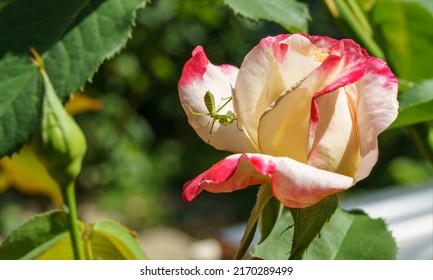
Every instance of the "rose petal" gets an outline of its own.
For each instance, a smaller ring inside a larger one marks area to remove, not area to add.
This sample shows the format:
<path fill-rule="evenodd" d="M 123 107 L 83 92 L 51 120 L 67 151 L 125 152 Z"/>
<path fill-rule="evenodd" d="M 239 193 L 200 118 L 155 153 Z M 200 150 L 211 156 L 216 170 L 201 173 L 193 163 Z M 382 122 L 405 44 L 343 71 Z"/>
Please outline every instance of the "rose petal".
<path fill-rule="evenodd" d="M 264 38 L 255 48 L 247 54 L 241 66 L 235 88 L 234 105 L 240 121 L 253 142 L 258 146 L 258 129 L 260 118 L 268 106 L 286 89 L 305 77 L 309 73 L 321 64 L 313 58 L 308 56 L 313 54 L 318 49 L 303 35 L 296 34 L 290 35 Z"/>
<path fill-rule="evenodd" d="M 327 48 L 334 44 L 338 42 L 338 40 L 325 36 L 309 36 L 310 41 L 315 45 L 320 48 Z"/>
<path fill-rule="evenodd" d="M 298 208 L 312 205 L 316 203 L 326 196 L 349 188 L 353 183 L 353 178 L 319 169 L 310 166 L 285 157 L 276 157 L 260 154 L 235 154 L 224 159 L 219 162 L 206 171 L 184 185 L 184 191 L 183 196 L 184 200 L 189 201 L 193 200 L 203 190 L 215 193 L 226 192 L 230 192 L 248 187 L 248 186 L 267 183 L 271 183 L 274 196 L 285 206 Z"/>
<path fill-rule="evenodd" d="M 378 155 L 378 145 L 377 138 L 378 134 L 385 130 L 396 118 L 398 113 L 398 102 L 396 97 L 398 90 L 398 81 L 385 62 L 377 58 L 370 57 L 369 62 L 369 66 L 366 75 L 355 84 L 359 92 L 357 114 L 356 114 L 360 144 L 360 157 L 359 166 L 355 176 L 355 182 L 361 180 L 367 176 L 376 162 Z"/>
<path fill-rule="evenodd" d="M 239 70 L 238 68 L 232 65 L 227 64 L 223 64 L 218 66 L 217 66 L 230 82 L 232 88 L 234 88 Z"/>
<path fill-rule="evenodd" d="M 235 154 L 227 157 L 214 165 L 209 169 L 190 181 L 184 184 L 183 189 L 184 189 L 183 196 L 184 200 L 191 201 L 204 189 L 208 191 L 217 193 L 226 192 L 230 192 L 248 187 L 249 185 L 253 185 L 265 183 L 269 181 L 268 177 L 264 176 L 264 174 L 268 174 L 267 170 L 259 169 L 262 172 L 258 172 L 250 163 L 246 154 Z M 263 166 L 267 166 L 270 164 L 263 164 Z"/>
<path fill-rule="evenodd" d="M 320 66 L 311 73 L 311 75 L 296 88 L 290 91 L 283 93 L 273 104 L 269 106 L 269 110 L 264 113 L 260 121 L 259 134 L 259 147 L 262 153 L 280 156 L 286 156 L 305 163 L 316 134 L 316 130 L 320 120 L 320 109 L 317 103 L 317 98 L 358 80 L 364 75 L 368 65 L 368 56 L 357 44 L 350 40 L 340 40 L 329 48 L 330 54 Z"/>
<path fill-rule="evenodd" d="M 218 121 L 214 121 L 210 116 L 202 115 L 197 115 L 191 112 L 206 114 L 209 113 L 205 105 L 204 96 L 208 90 L 214 95 L 216 111 L 229 98 L 232 96 L 233 86 L 237 76 L 238 70 L 235 66 L 227 65 L 216 66 L 210 63 L 202 47 L 198 45 L 193 52 L 193 56 L 185 65 L 178 86 L 180 100 L 186 114 L 187 114 L 189 123 L 203 140 L 218 149 L 234 152 L 254 152 L 256 150 L 240 126 L 237 121 L 226 126 L 221 125 Z M 234 111 L 232 102 L 229 102 L 218 114 L 224 115 Z M 213 127 L 211 131 L 212 123 Z"/>
<path fill-rule="evenodd" d="M 321 96 L 317 99 L 318 107 L 320 111 L 320 120 L 316 129 L 313 143 L 308 160 L 308 164 L 316 167 L 348 176 L 353 177 L 358 166 L 359 154 L 359 150 L 358 139 L 355 116 L 355 111 L 351 110 L 351 106 L 344 87 Z"/>

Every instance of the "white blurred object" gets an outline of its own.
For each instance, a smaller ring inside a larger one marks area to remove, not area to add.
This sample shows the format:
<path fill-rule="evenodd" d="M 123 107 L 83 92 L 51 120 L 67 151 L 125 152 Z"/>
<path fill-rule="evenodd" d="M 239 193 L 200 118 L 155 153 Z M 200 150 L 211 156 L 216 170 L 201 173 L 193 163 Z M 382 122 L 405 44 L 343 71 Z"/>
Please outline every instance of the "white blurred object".
<path fill-rule="evenodd" d="M 138 239 L 144 251 L 151 260 L 185 260 L 190 258 L 189 253 L 189 249 L 193 241 L 192 237 L 185 233 L 177 229 L 169 227 L 156 227 L 145 230 L 138 234 Z"/>
<path fill-rule="evenodd" d="M 341 199 L 340 206 L 346 210 L 355 209 L 361 209 L 365 212 L 372 218 L 382 218 L 386 221 L 388 228 L 392 233 L 396 240 L 399 247 L 398 259 L 409 260 L 433 259 L 433 181 L 429 181 L 420 186 L 404 188 L 405 187 L 396 187 L 373 191 L 361 196 L 349 199 Z"/>
<path fill-rule="evenodd" d="M 144 230 L 138 234 L 138 239 L 144 251 L 151 260 L 186 260 L 190 259 L 205 260 L 221 259 L 222 255 L 222 249 L 220 244 L 217 240 L 213 239 L 196 240 L 188 234 L 178 229 L 169 227 L 157 227 Z"/>
<path fill-rule="evenodd" d="M 206 240 L 201 240 L 193 242 L 192 246 L 190 247 L 189 252 L 191 259 L 202 260 L 212 260 L 221 259 L 222 257 L 222 249 L 219 242 L 215 239 L 204 239 Z"/>

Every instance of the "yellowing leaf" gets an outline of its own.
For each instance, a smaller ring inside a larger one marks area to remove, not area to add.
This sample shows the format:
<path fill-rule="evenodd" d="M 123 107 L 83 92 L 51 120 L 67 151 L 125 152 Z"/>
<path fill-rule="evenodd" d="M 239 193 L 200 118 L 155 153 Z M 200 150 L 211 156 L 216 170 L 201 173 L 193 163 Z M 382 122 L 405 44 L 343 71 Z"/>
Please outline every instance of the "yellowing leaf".
<path fill-rule="evenodd" d="M 12 158 L 6 157 L 0 159 L 0 168 L 2 173 L 2 177 L 0 185 L 0 190 L 6 191 L 7 187 L 14 186 L 15 188 L 23 193 L 31 195 L 36 194 L 45 195 L 51 198 L 56 205 L 60 205 L 62 202 L 61 192 L 57 184 L 48 174 L 44 167 L 34 155 L 30 146 L 27 145 L 22 148 L 20 152 L 13 155 Z"/>
<path fill-rule="evenodd" d="M 74 260 L 74 255 L 73 250 L 71 245 L 71 241 L 69 235 L 65 235 L 64 238 L 59 241 L 52 246 L 37 257 L 34 259 L 41 260 Z"/>
<path fill-rule="evenodd" d="M 26 260 L 40 258 L 45 254 L 51 254 L 48 252 L 54 248 L 59 248 L 66 238 L 69 240 L 69 234 L 67 228 L 67 217 L 64 212 L 57 210 L 39 214 L 34 216 L 21 226 L 10 233 L 0 246 L 0 260 Z M 66 242 L 61 249 L 65 251 L 65 247 L 71 247 L 70 242 L 68 246 Z M 65 254 L 59 252 L 58 254 Z"/>
<path fill-rule="evenodd" d="M 101 259 L 118 260 L 127 259 L 131 260 L 136 259 L 149 259 L 142 250 L 135 237 L 135 234 L 125 227 L 112 220 L 102 220 L 89 226 L 86 236 L 88 236 L 87 241 L 86 239 L 87 254 L 90 259 Z"/>
<path fill-rule="evenodd" d="M 68 111 L 71 115 L 75 115 L 91 111 L 97 111 L 101 109 L 103 104 L 102 105 L 102 101 L 97 99 L 91 98 L 84 94 L 80 92 L 76 92 L 72 98 L 70 100 L 65 106 L 66 111 Z"/>

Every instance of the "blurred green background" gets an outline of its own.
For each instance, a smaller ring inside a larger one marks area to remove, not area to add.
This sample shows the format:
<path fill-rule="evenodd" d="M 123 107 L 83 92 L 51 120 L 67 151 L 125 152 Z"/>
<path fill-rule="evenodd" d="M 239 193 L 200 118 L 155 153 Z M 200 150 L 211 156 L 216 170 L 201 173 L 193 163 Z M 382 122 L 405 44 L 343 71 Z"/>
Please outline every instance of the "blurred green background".
<path fill-rule="evenodd" d="M 253 23 L 236 16 L 231 10 L 215 0 L 156 0 L 138 13 L 137 22 L 130 41 L 122 52 L 104 63 L 84 90 L 85 94 L 102 101 L 102 110 L 78 115 L 77 120 L 84 131 L 88 142 L 88 149 L 82 173 L 77 184 L 79 211 L 84 219 L 94 220 L 105 217 L 111 217 L 137 231 L 156 225 L 169 225 L 177 227 L 199 238 L 210 236 L 223 227 L 246 219 L 251 211 L 257 189 L 253 187 L 229 194 L 215 194 L 204 193 L 196 200 L 190 203 L 183 202 L 181 197 L 183 184 L 226 156 L 225 152 L 216 150 L 202 141 L 189 125 L 178 100 L 177 85 L 184 64 L 191 56 L 191 52 L 196 45 L 202 45 L 213 64 L 229 63 L 240 67 L 244 55 L 265 36 L 286 33 L 280 26 L 270 23 Z M 404 128 L 384 132 L 380 137 L 380 158 L 371 175 L 343 195 L 355 195 L 366 190 L 400 184 L 409 187 L 432 176 L 432 168 L 422 159 Z M 24 194 L 14 188 L 9 188 L 0 195 L 0 236 L 4 236 L 32 215 L 55 207 L 48 197 Z M 312 18 L 309 33 L 340 38 L 345 37 L 336 27 L 325 7 L 317 1 L 309 1 Z"/>

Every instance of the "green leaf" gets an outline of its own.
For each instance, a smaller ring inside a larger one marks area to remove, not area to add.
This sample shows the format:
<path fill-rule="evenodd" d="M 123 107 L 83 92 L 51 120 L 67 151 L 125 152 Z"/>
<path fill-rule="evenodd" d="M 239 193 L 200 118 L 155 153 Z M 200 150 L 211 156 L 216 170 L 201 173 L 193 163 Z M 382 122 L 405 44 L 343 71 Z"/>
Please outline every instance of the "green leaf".
<path fill-rule="evenodd" d="M 67 5 L 59 5 L 57 0 L 20 0 L 3 7 L 0 12 L 0 157 L 12 153 L 27 142 L 36 124 L 40 112 L 41 96 L 43 91 L 42 82 L 37 70 L 29 61 L 29 48 L 33 47 L 41 54 L 46 66 L 46 70 L 54 85 L 54 89 L 64 101 L 71 93 L 84 86 L 85 82 L 90 79 L 104 59 L 111 57 L 123 47 L 130 35 L 135 16 L 136 10 L 144 5 L 145 0 L 70 0 Z"/>
<path fill-rule="evenodd" d="M 261 237 L 260 242 L 264 240 L 268 237 L 277 221 L 279 214 L 280 214 L 281 206 L 280 202 L 274 197 L 271 197 L 265 206 L 261 214 L 260 219 L 260 229 Z"/>
<path fill-rule="evenodd" d="M 101 220 L 94 224 L 89 226 L 85 234 L 86 238 L 85 243 L 86 241 L 87 254 L 90 259 L 121 260 L 129 260 L 138 259 L 143 260 L 148 259 L 140 247 L 133 233 L 126 228 L 114 221 L 110 220 Z"/>
<path fill-rule="evenodd" d="M 428 27 L 433 26 L 433 15 L 430 9 L 426 8 L 415 1 L 382 1 L 376 3 L 371 14 L 372 19 L 371 21 L 375 31 L 375 38 L 382 47 L 386 54 L 387 61 L 398 76 L 415 82 L 419 82 L 424 79 L 431 79 L 433 76 L 433 67 L 431 67 L 431 61 L 433 61 L 433 34 Z"/>
<path fill-rule="evenodd" d="M 53 211 L 35 216 L 18 228 L 9 234 L 0 247 L 0 259 L 7 259 L 11 260 L 24 259 L 51 259 L 55 258 L 60 259 L 74 259 L 67 224 L 67 218 L 65 213 L 61 211 Z"/>
<path fill-rule="evenodd" d="M 293 224 L 294 224 L 292 216 L 288 208 L 284 207 L 279 216 L 275 225 L 270 233 L 267 238 L 260 243 L 255 246 L 252 252 L 252 257 L 268 260 L 280 260 L 289 258 L 293 236 Z"/>
<path fill-rule="evenodd" d="M 340 209 L 338 209 L 329 222 L 322 231 L 320 237 L 313 241 L 303 258 L 306 259 L 333 259 L 346 260 L 385 259 L 383 260 L 396 259 L 398 250 L 396 243 L 392 235 L 387 229 L 385 222 L 381 219 L 371 219 L 365 213 L 358 211 L 346 212 Z"/>
<path fill-rule="evenodd" d="M 385 222 L 381 219 L 372 219 L 360 211 L 356 211 L 348 212 L 339 208 L 335 212 L 328 223 L 322 228 L 319 236 L 311 243 L 302 258 L 305 259 L 395 259 L 397 254 L 397 246 L 390 232 L 387 230 Z M 263 242 L 255 246 L 252 255 L 255 257 L 265 259 L 287 259 L 290 252 L 290 245 L 292 241 L 294 229 L 293 224 L 293 219 L 288 209 L 284 208 L 273 230 L 267 239 Z"/>
<path fill-rule="evenodd" d="M 292 209 L 284 208 L 279 217 L 272 231 L 266 239 L 255 247 L 252 253 L 254 257 L 265 259 L 300 259 L 305 251 L 311 243 L 319 234 L 323 226 L 330 218 L 335 211 L 338 205 L 338 200 L 335 195 L 323 199 L 318 203 L 310 207 L 297 209 Z"/>
<path fill-rule="evenodd" d="M 417 85 L 410 89 L 403 92 L 399 95 L 399 113 L 397 118 L 394 122 L 389 128 L 396 128 L 410 125 L 422 122 L 433 120 L 433 80 L 428 80 Z"/>
<path fill-rule="evenodd" d="M 427 10 L 428 10 L 431 15 L 433 15 L 433 1 L 429 0 L 405 0 L 405 2 L 416 3 L 417 3 L 422 6 Z"/>
<path fill-rule="evenodd" d="M 225 4 L 229 6 L 234 12 L 244 17 L 253 21 L 261 21 L 261 20 L 274 22 L 282 26 L 290 32 L 308 32 L 308 20 L 311 19 L 309 14 L 307 5 L 304 3 L 298 2 L 294 0 L 271 0 L 267 1 L 259 0 L 224 0 Z"/>
<path fill-rule="evenodd" d="M 420 123 L 412 125 L 406 127 L 412 139 L 418 148 L 418 149 L 425 158 L 430 161 L 430 162 L 433 167 L 433 130 L 428 123 Z"/>
<path fill-rule="evenodd" d="M 314 239 L 320 232 L 325 223 L 328 222 L 338 206 L 338 199 L 336 195 L 330 196 L 323 199 L 315 205 L 305 208 L 291 208 L 290 211 L 292 214 L 294 222 L 294 230 L 292 246 L 290 254 L 290 259 L 301 259 L 303 254 Z"/>
<path fill-rule="evenodd" d="M 417 186 L 417 183 L 421 183 L 426 182 L 432 178 L 433 172 L 433 166 L 428 163 L 425 159 L 417 159 L 412 157 L 400 156 L 392 159 L 387 166 L 387 170 L 395 184 L 403 186 L 408 188 Z"/>
<path fill-rule="evenodd" d="M 5 6 L 9 4 L 14 1 L 16 0 L 0 0 L 0 9 L 1 9 Z"/>

